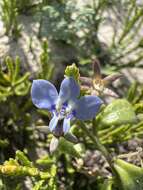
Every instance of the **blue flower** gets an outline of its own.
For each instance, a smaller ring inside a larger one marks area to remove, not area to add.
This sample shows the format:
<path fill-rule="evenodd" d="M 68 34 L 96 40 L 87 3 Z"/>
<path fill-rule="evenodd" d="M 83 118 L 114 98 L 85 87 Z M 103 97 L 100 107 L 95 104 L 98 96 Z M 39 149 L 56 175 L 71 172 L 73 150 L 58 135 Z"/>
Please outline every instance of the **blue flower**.
<path fill-rule="evenodd" d="M 100 107 L 103 102 L 102 101 L 99 97 L 95 96 L 84 96 L 80 98 L 78 98 L 80 94 L 80 87 L 72 77 L 70 78 L 65 78 L 62 82 L 60 88 L 59 95 L 54 85 L 48 81 L 46 80 L 38 79 L 40 80 L 34 80 L 33 82 L 31 91 L 32 101 L 35 106 L 42 109 L 46 109 L 50 111 L 52 114 L 52 118 L 49 124 L 49 128 L 52 133 L 56 136 L 58 137 L 65 134 L 69 131 L 70 127 L 70 121 L 75 118 L 79 119 L 80 120 L 89 120 L 95 117 L 95 116 L 99 110 Z"/>

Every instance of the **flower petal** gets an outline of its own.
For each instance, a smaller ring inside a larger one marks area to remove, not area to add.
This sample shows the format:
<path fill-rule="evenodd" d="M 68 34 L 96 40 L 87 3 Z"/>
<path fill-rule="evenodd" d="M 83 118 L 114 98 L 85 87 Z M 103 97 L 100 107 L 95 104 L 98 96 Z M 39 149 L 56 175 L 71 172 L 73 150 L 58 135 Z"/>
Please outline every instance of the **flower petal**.
<path fill-rule="evenodd" d="M 55 115 L 54 116 L 50 121 L 49 126 L 50 131 L 53 132 L 51 131 L 55 130 L 56 127 L 58 123 L 59 118 Z"/>
<path fill-rule="evenodd" d="M 70 128 L 70 118 L 66 119 L 68 118 L 65 118 L 63 124 L 63 131 L 65 135 L 69 130 Z"/>
<path fill-rule="evenodd" d="M 94 118 L 96 114 L 99 110 L 100 107 L 103 102 L 99 97 L 95 96 L 85 96 L 81 98 L 80 97 L 79 102 L 78 100 L 75 108 L 76 113 L 75 117 L 78 119 L 83 120 L 88 120 Z"/>
<path fill-rule="evenodd" d="M 34 80 L 32 86 L 31 91 L 31 95 L 33 104 L 39 108 L 46 109 L 51 109 L 51 106 L 54 105 L 58 97 L 58 94 L 56 89 L 54 85 L 48 81 L 46 80 L 38 79 L 40 80 Z"/>
<path fill-rule="evenodd" d="M 80 94 L 80 89 L 78 84 L 74 79 L 70 77 L 71 78 L 66 78 L 62 81 L 59 94 L 59 98 L 62 102 L 63 103 L 71 99 L 73 99 L 77 98 Z"/>

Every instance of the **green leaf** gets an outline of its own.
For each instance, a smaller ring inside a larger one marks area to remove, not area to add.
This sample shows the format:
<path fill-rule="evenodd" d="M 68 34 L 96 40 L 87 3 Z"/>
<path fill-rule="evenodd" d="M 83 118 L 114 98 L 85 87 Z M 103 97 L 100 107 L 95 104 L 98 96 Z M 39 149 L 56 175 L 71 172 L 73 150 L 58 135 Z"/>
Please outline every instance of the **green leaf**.
<path fill-rule="evenodd" d="M 14 91 L 17 96 L 24 96 L 29 92 L 30 86 L 31 85 L 28 81 L 27 83 L 23 83 L 19 85 L 14 88 Z"/>
<path fill-rule="evenodd" d="M 81 152 L 78 152 L 79 147 L 76 145 L 75 145 L 68 141 L 63 138 L 61 138 L 59 142 L 59 148 L 60 152 L 68 154 L 72 156 L 80 158 L 81 157 L 81 153 L 80 155 Z"/>
<path fill-rule="evenodd" d="M 20 72 L 20 58 L 18 57 L 16 57 L 15 62 L 15 68 L 13 76 L 14 83 L 16 80 L 17 78 L 18 80 L 18 76 Z"/>
<path fill-rule="evenodd" d="M 137 82 L 134 82 L 131 86 L 128 91 L 127 96 L 128 101 L 133 102 L 133 101 L 136 96 L 138 84 Z"/>
<path fill-rule="evenodd" d="M 29 160 L 23 152 L 19 150 L 17 150 L 16 153 L 16 159 L 20 161 L 21 162 L 23 166 L 27 166 L 32 167 L 33 165 L 31 161 L 29 161 Z"/>
<path fill-rule="evenodd" d="M 8 146 L 9 145 L 9 141 L 7 139 L 3 139 L 5 140 L 0 139 L 0 148 L 4 148 Z"/>
<path fill-rule="evenodd" d="M 21 77 L 17 80 L 16 81 L 14 84 L 14 85 L 18 85 L 24 82 L 29 78 L 30 74 L 28 71 L 27 73 L 26 73 Z"/>
<path fill-rule="evenodd" d="M 33 190 L 40 190 L 43 185 L 44 181 L 45 180 L 41 180 L 37 182 L 36 183 L 32 189 Z"/>
<path fill-rule="evenodd" d="M 119 176 L 118 183 L 119 183 L 118 186 L 122 186 L 122 190 L 142 190 L 143 188 L 143 169 L 132 164 L 131 164 L 119 159 L 116 159 L 114 163 L 114 167 L 117 173 L 117 179 Z"/>
<path fill-rule="evenodd" d="M 109 179 L 107 181 L 106 179 L 102 185 L 101 184 L 100 190 L 113 190 L 112 185 L 113 185 L 113 181 Z"/>
<path fill-rule="evenodd" d="M 47 155 L 43 157 L 37 160 L 36 159 L 36 164 L 43 165 L 44 166 L 48 166 L 54 163 L 54 157 L 49 157 L 51 156 Z"/>
<path fill-rule="evenodd" d="M 141 102 L 136 104 L 135 103 L 134 108 L 136 113 L 143 113 L 143 103 Z"/>
<path fill-rule="evenodd" d="M 135 112 L 132 106 L 127 100 L 123 99 L 118 99 L 116 100 L 115 100 L 104 109 L 103 112 L 102 111 L 99 117 L 100 123 L 103 127 L 104 126 L 119 125 L 131 123 L 135 123 L 137 122 L 137 118 L 135 114 Z"/>
<path fill-rule="evenodd" d="M 8 70 L 8 74 L 10 82 L 11 81 L 13 81 L 14 65 L 14 63 L 11 57 L 6 57 L 6 63 Z"/>

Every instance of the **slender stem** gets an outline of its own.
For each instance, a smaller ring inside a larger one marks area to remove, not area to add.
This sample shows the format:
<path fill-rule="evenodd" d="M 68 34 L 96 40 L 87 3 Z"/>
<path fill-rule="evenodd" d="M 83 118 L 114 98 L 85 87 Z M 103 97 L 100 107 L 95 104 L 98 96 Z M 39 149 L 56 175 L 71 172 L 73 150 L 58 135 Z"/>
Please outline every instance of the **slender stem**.
<path fill-rule="evenodd" d="M 106 159 L 111 168 L 113 173 L 115 173 L 115 171 L 112 163 L 112 159 L 109 153 L 106 148 L 102 145 L 97 137 L 98 136 L 96 136 L 90 132 L 86 126 L 83 122 L 79 121 L 80 126 L 84 132 L 85 132 L 95 145 L 95 146 L 98 150 L 102 152 L 102 153 Z"/>

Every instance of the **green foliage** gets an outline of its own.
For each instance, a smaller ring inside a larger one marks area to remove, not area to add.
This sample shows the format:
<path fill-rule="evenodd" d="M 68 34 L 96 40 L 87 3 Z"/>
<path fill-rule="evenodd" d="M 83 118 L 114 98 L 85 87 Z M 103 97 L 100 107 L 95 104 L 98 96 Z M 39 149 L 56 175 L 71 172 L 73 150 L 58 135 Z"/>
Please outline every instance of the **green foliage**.
<path fill-rule="evenodd" d="M 21 73 L 21 69 L 20 60 L 17 56 L 15 60 L 11 59 L 13 58 L 7 57 L 4 62 L 0 67 L 0 100 L 1 104 L 0 109 L 0 121 L 2 125 L 5 127 L 0 128 L 0 146 L 2 149 L 1 154 L 0 154 L 3 159 L 2 160 L 6 157 L 9 149 L 13 152 L 14 144 L 18 144 L 19 147 L 23 146 L 23 140 L 21 139 L 21 135 L 27 134 L 31 134 L 30 133 L 26 127 L 30 125 L 31 119 L 30 115 L 27 111 L 31 105 L 31 101 L 26 101 L 25 103 L 25 97 L 29 92 L 31 84 L 29 80 L 30 73 L 28 71 L 24 74 Z"/>
<path fill-rule="evenodd" d="M 69 39 L 73 37 L 73 33 L 70 29 L 69 31 L 69 25 L 71 21 L 70 17 L 71 15 L 71 9 L 67 9 L 69 8 L 64 5 L 67 5 L 64 3 L 56 2 L 56 1 L 48 5 L 44 6 L 43 7 L 42 12 L 40 13 L 42 17 L 42 27 L 41 31 L 42 33 L 42 37 L 43 35 L 47 36 L 47 33 L 52 34 L 50 37 L 51 39 L 60 40 L 64 40 L 66 41 L 69 37 Z M 43 27 L 43 25 L 49 26 L 46 29 L 46 31 Z M 72 7 L 71 7 L 70 8 L 74 8 Z"/>
<path fill-rule="evenodd" d="M 14 177 L 12 178 L 28 176 L 33 177 L 36 179 L 37 177 L 39 178 L 39 182 L 35 184 L 33 188 L 34 190 L 37 189 L 45 188 L 45 182 L 49 181 L 48 182 L 48 185 L 46 182 L 46 188 L 51 189 L 56 189 L 56 186 L 55 179 L 54 179 L 56 175 L 57 169 L 56 165 L 53 164 L 48 170 L 44 172 L 39 170 L 26 156 L 23 152 L 19 151 L 17 151 L 16 154 L 16 158 L 14 159 L 10 158 L 7 162 L 6 160 L 3 165 L 0 165 L 0 173 L 5 176 L 5 178 L 12 176 Z"/>
<path fill-rule="evenodd" d="M 20 59 L 18 57 L 14 60 L 11 59 L 13 58 L 7 57 L 5 60 L 6 68 L 7 66 L 7 71 L 3 71 L 1 66 L 0 69 L 0 101 L 4 101 L 10 96 L 15 96 L 13 95 L 20 96 L 25 96 L 28 92 L 30 88 L 30 81 L 29 83 L 28 79 L 30 75 L 29 71 L 22 76 L 20 74 Z"/>
<path fill-rule="evenodd" d="M 137 104 L 142 100 L 143 96 L 143 89 L 141 85 L 140 85 L 136 82 L 132 83 L 132 84 L 129 89 L 127 93 L 127 98 L 131 103 L 135 105 L 136 104 Z"/>
<path fill-rule="evenodd" d="M 81 156 L 81 152 L 83 152 L 79 150 L 82 148 L 78 147 L 76 146 L 78 145 L 74 145 L 74 147 L 72 143 L 67 141 L 62 138 L 60 141 L 59 148 L 61 153 L 66 153 L 74 157 L 76 157 L 80 158 Z"/>
<path fill-rule="evenodd" d="M 30 167 L 32 167 L 32 164 L 22 151 L 18 150 L 17 152 L 16 150 L 16 159 L 20 161 L 22 164 L 22 165 Z"/>
<path fill-rule="evenodd" d="M 103 112 L 101 112 L 100 121 L 102 126 L 120 125 L 122 124 L 135 123 L 137 122 L 137 118 L 135 114 L 134 110 L 131 104 L 126 100 L 122 99 L 117 99 L 119 100 L 115 100 L 105 108 Z"/>
<path fill-rule="evenodd" d="M 43 40 L 42 47 L 42 52 L 40 56 L 40 62 L 41 70 L 39 74 L 38 78 L 40 78 L 48 80 L 52 78 L 54 70 L 54 66 L 51 62 L 50 59 L 50 55 L 48 51 L 49 50 L 48 46 L 48 42 L 45 40 L 44 42 Z"/>
<path fill-rule="evenodd" d="M 2 140 L 1 138 L 0 141 L 0 147 L 3 148 L 7 147 L 9 144 L 8 140 L 6 139 Z"/>
<path fill-rule="evenodd" d="M 127 19 L 130 19 L 130 22 L 129 23 L 126 19 L 126 24 L 122 34 L 119 40 L 119 43 L 123 40 L 132 29 L 134 26 L 139 20 L 140 19 L 142 18 L 143 13 L 143 9 L 142 8 L 132 7 L 132 11 L 135 11 L 135 15 L 134 15 L 130 18 L 128 17 L 131 16 L 132 12 L 129 11 L 129 14 Z M 134 6 L 134 3 L 132 3 L 132 6 Z"/>
<path fill-rule="evenodd" d="M 129 67 L 134 67 L 135 65 L 139 65 L 142 59 L 142 55 L 141 51 L 142 51 L 141 47 L 142 41 L 142 37 L 138 37 L 140 38 L 134 44 L 136 36 L 140 33 L 140 32 L 143 20 L 143 16 L 142 12 L 143 12 L 142 6 L 139 6 L 137 1 L 132 0 L 132 1 L 128 2 L 130 1 L 119 2 L 122 7 L 125 6 L 129 7 L 127 8 L 125 16 L 121 23 L 123 26 L 123 28 L 119 36 L 117 34 L 116 30 L 115 30 L 113 38 L 112 49 L 111 47 L 112 61 L 112 65 L 118 64 L 118 68 Z M 135 58 L 131 55 L 136 55 L 136 57 Z M 118 6 L 114 6 L 116 10 Z M 132 58 L 131 60 L 129 59 L 131 56 Z M 125 60 L 127 57 L 127 59 L 128 61 Z M 112 53 L 114 52 L 114 54 L 113 55 Z"/>
<path fill-rule="evenodd" d="M 112 186 L 113 184 L 113 180 L 109 179 L 110 180 L 105 180 L 104 184 L 102 186 L 101 184 L 101 189 L 99 190 L 113 190 Z"/>
<path fill-rule="evenodd" d="M 1 174 L 9 176 L 37 176 L 39 174 L 37 169 L 33 167 L 32 169 L 32 167 L 22 166 L 16 161 L 12 159 L 9 159 L 9 160 L 4 163 L 4 164 L 0 166 L 0 170 Z"/>
<path fill-rule="evenodd" d="M 119 69 L 117 68 L 132 67 L 140 63 L 143 57 L 141 49 L 142 45 L 142 39 L 140 36 L 138 40 L 134 40 L 138 43 L 134 43 L 133 39 L 136 39 L 136 34 L 140 34 L 140 32 L 143 20 L 142 7 L 138 6 L 138 3 L 134 0 L 130 2 L 126 1 L 121 1 L 119 2 L 115 1 L 111 3 L 105 0 L 99 1 L 92 0 L 90 4 L 88 2 L 80 6 L 73 2 L 75 1 L 67 0 L 69 1 L 54 1 L 47 3 L 43 3 L 42 7 L 39 11 L 36 18 L 39 17 L 40 22 L 40 26 L 39 30 L 40 36 L 45 36 L 54 41 L 59 42 L 63 42 L 63 44 L 67 44 L 76 49 L 80 58 L 88 59 L 89 57 L 96 56 L 103 64 L 110 63 L 110 65 L 115 66 L 115 70 Z M 112 11 L 111 18 L 109 14 L 112 23 L 114 21 L 112 18 L 112 13 L 118 22 L 115 24 L 118 26 L 110 25 L 113 30 L 112 38 L 112 42 L 107 44 L 102 42 L 98 35 L 102 26 L 109 19 L 105 15 L 108 11 L 106 10 Z M 135 59 L 131 60 L 125 58 L 129 58 L 135 53 Z M 121 29 L 120 34 L 118 34 L 118 28 Z M 122 13 L 119 12 L 120 8 L 124 16 L 120 15 Z M 124 7 L 127 7 L 127 10 L 124 10 Z M 122 23 L 123 27 L 120 26 Z"/>
<path fill-rule="evenodd" d="M 17 0 L 10 0 L 12 1 L 7 0 L 3 0 L 2 3 L 2 9 L 3 11 L 1 12 L 2 16 L 2 19 L 4 23 L 6 30 L 6 35 L 11 35 L 15 38 L 13 39 L 17 39 L 20 35 L 21 28 L 19 24 L 18 23 L 18 18 L 17 20 L 18 15 L 17 6 Z"/>
<path fill-rule="evenodd" d="M 39 35 L 41 36 L 50 37 L 48 38 L 57 42 L 62 42 L 65 44 L 67 44 L 73 48 L 77 49 L 78 52 L 81 57 L 85 57 L 93 55 L 98 54 L 101 56 L 102 47 L 101 47 L 97 34 L 98 27 L 102 20 L 102 16 L 105 6 L 107 2 L 106 1 L 98 2 L 96 6 L 96 3 L 94 8 L 90 3 L 82 8 L 77 7 L 75 3 L 74 2 L 69 0 L 70 1 L 62 1 L 64 2 L 57 1 L 49 2 L 49 4 L 43 4 L 43 6 L 38 13 L 36 18 L 38 17 L 40 22 Z M 95 49 L 94 46 L 98 46 Z M 89 49 L 89 45 L 90 43 L 90 47 Z M 96 13 L 99 12 L 99 14 Z"/>
<path fill-rule="evenodd" d="M 126 162 L 120 159 L 116 159 L 115 161 L 114 159 L 114 166 L 116 174 L 116 177 L 114 179 L 110 179 L 106 180 L 105 181 L 103 185 L 101 185 L 101 190 L 115 190 L 121 188 L 119 189 L 126 190 L 142 190 L 143 186 L 143 169 L 132 164 Z"/>
<path fill-rule="evenodd" d="M 137 82 L 134 82 L 131 86 L 128 91 L 127 97 L 128 101 L 133 102 L 136 97 L 137 86 L 138 86 Z"/>
<path fill-rule="evenodd" d="M 30 0 L 21 0 L 23 1 L 16 0 L 16 6 L 18 10 L 19 13 L 26 13 L 28 9 L 28 8 L 32 7 L 32 6 L 34 2 Z"/>
<path fill-rule="evenodd" d="M 122 185 L 122 189 L 125 190 L 142 190 L 143 188 L 143 169 L 132 164 L 130 164 L 122 160 L 118 159 L 116 160 L 115 161 L 114 166 L 120 181 L 120 185 Z"/>

